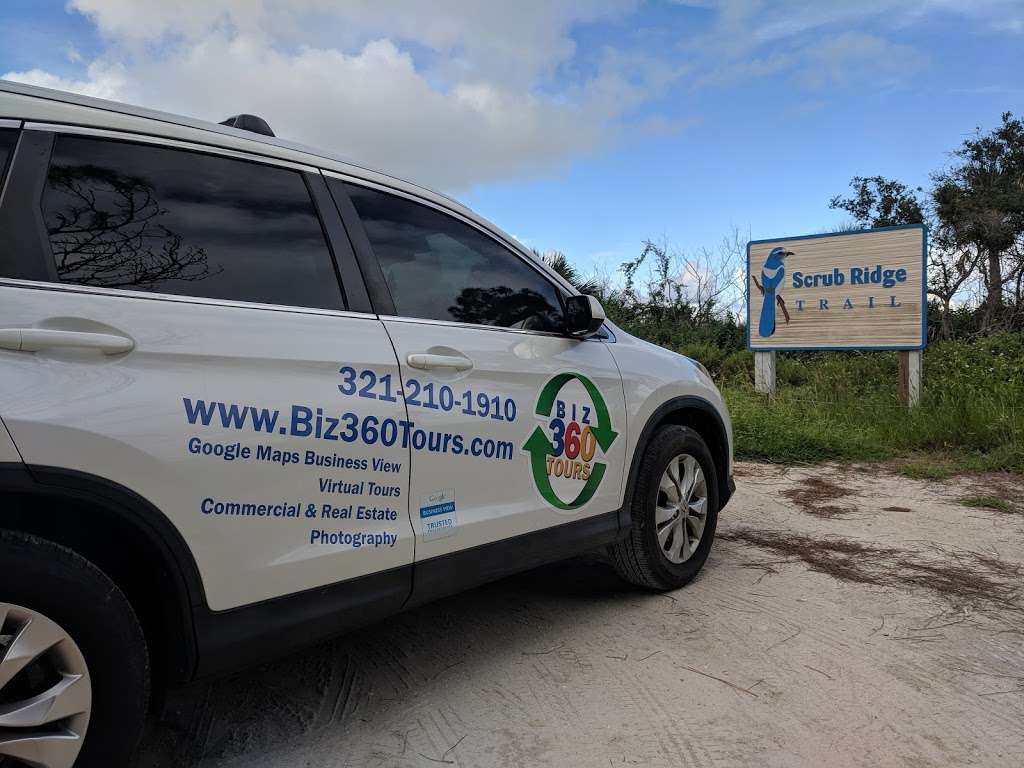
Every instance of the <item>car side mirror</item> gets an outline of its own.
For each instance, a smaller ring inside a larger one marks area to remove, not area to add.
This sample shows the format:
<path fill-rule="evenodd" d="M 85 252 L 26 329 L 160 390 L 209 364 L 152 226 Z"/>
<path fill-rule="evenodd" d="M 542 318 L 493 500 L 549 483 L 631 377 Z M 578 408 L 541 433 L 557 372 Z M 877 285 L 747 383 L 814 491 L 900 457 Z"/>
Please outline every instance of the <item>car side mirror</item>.
<path fill-rule="evenodd" d="M 565 329 L 569 335 L 578 338 L 585 338 L 596 334 L 605 321 L 606 317 L 602 305 L 595 297 L 588 295 L 576 295 L 565 298 Z"/>

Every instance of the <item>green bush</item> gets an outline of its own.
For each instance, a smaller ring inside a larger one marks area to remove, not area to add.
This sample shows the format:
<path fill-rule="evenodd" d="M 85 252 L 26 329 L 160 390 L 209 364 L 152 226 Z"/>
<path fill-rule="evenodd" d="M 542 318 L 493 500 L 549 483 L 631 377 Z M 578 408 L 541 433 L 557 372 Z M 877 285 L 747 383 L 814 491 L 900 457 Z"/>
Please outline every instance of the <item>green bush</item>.
<path fill-rule="evenodd" d="M 714 358 L 721 361 L 719 381 L 733 416 L 736 456 L 769 461 L 814 463 L 826 460 L 870 461 L 927 452 L 932 462 L 936 453 L 953 460 L 959 469 L 1024 471 L 1024 333 L 1005 333 L 974 341 L 937 342 L 924 352 L 923 391 L 921 406 L 908 410 L 897 399 L 897 353 L 805 353 L 779 354 L 777 362 L 777 395 L 770 399 L 755 392 L 749 377 L 736 372 L 749 370 L 739 357 L 753 357 L 748 353 L 732 353 Z"/>
<path fill-rule="evenodd" d="M 732 319 L 703 318 L 699 323 L 685 312 L 648 307 L 642 312 L 614 307 L 611 314 L 627 331 L 696 359 L 708 369 L 722 390 L 733 417 L 736 457 L 778 462 L 869 461 L 911 456 L 911 461 L 903 464 L 909 474 L 928 466 L 941 467 L 941 475 L 958 470 L 1002 470 L 1024 472 L 1024 332 L 1010 332 L 931 343 L 923 358 L 923 396 L 919 408 L 904 408 L 897 396 L 898 356 L 896 352 L 850 352 L 780 353 L 777 357 L 777 395 L 771 400 L 753 391 L 753 354 L 745 349 L 745 330 Z"/>
<path fill-rule="evenodd" d="M 740 383 L 745 382 L 749 384 L 753 381 L 754 371 L 753 354 L 742 350 L 731 352 L 724 358 L 717 378 L 719 382 L 734 383 Z"/>

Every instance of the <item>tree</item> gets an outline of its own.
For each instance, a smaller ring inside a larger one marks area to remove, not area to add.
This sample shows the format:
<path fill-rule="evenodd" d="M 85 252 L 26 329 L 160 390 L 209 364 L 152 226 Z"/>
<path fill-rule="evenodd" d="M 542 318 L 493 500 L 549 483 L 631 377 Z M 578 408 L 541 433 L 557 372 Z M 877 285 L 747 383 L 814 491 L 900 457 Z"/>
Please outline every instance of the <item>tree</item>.
<path fill-rule="evenodd" d="M 491 288 L 464 288 L 456 299 L 456 304 L 447 309 L 459 321 L 479 325 L 491 325 L 501 327 L 515 327 L 546 331 L 555 330 L 557 325 L 554 321 L 555 309 L 545 296 L 529 288 L 514 290 L 504 285 Z"/>
<path fill-rule="evenodd" d="M 1024 122 L 1007 112 L 1002 115 L 1002 124 L 986 135 L 979 129 L 953 153 L 956 163 L 949 169 L 934 175 L 933 199 L 941 236 L 950 247 L 973 252 L 977 258 L 986 292 L 984 326 L 999 318 L 1004 306 L 1004 287 L 1013 281 L 1019 282 L 1024 263 L 1021 255 L 1024 250 Z"/>
<path fill-rule="evenodd" d="M 880 176 L 866 177 L 855 176 L 849 183 L 855 194 L 851 197 L 845 198 L 837 196 L 830 201 L 829 208 L 846 210 L 863 228 L 871 228 L 920 223 L 924 223 L 924 212 L 916 194 L 922 191 L 920 187 L 912 190 L 903 183 Z"/>
<path fill-rule="evenodd" d="M 935 235 L 929 245 L 928 276 L 928 293 L 938 298 L 941 304 L 940 324 L 940 338 L 948 338 L 952 335 L 951 318 L 953 309 L 952 302 L 968 280 L 974 275 L 981 261 L 981 255 L 978 249 L 970 246 L 960 247 L 955 242 L 951 242 L 942 229 L 934 229 Z"/>
<path fill-rule="evenodd" d="M 625 278 L 624 296 L 635 302 L 684 314 L 698 323 L 721 312 L 735 309 L 741 294 L 741 277 L 746 248 L 738 230 L 734 229 L 731 235 L 724 238 L 717 249 L 702 248 L 689 254 L 670 251 L 668 243 L 664 238 L 659 244 L 649 239 L 644 241 L 644 248 L 638 257 L 624 263 L 621 268 Z M 645 285 L 638 287 L 639 270 L 648 259 L 652 260 Z"/>
<path fill-rule="evenodd" d="M 556 250 L 551 250 L 542 254 L 533 248 L 534 255 L 569 282 L 582 294 L 597 294 L 600 290 L 599 282 L 594 278 L 586 278 L 580 272 L 568 259 L 563 252 Z"/>
<path fill-rule="evenodd" d="M 161 221 L 166 212 L 155 198 L 152 188 L 142 179 L 91 165 L 77 166 L 53 166 L 48 175 L 48 193 L 56 201 L 47 221 L 47 229 L 59 276 L 66 280 L 107 287 L 151 290 L 170 280 L 195 281 L 207 278 L 211 273 L 205 249 L 185 245 L 180 234 L 170 231 Z"/>
<path fill-rule="evenodd" d="M 830 207 L 847 211 L 854 219 L 857 226 L 867 228 L 922 223 L 927 224 L 931 233 L 928 258 L 928 292 L 939 300 L 941 307 L 941 337 L 948 337 L 951 332 L 950 318 L 954 299 L 977 271 L 984 258 L 984 248 L 976 241 L 962 236 L 962 230 L 954 224 L 957 217 L 950 217 L 950 210 L 933 203 L 939 193 L 939 181 L 931 194 L 932 206 L 918 199 L 921 188 L 912 189 L 901 182 L 880 176 L 864 177 L 856 176 L 849 182 L 853 193 L 850 197 L 835 196 L 830 202 Z M 942 193 L 951 196 L 952 187 Z"/>

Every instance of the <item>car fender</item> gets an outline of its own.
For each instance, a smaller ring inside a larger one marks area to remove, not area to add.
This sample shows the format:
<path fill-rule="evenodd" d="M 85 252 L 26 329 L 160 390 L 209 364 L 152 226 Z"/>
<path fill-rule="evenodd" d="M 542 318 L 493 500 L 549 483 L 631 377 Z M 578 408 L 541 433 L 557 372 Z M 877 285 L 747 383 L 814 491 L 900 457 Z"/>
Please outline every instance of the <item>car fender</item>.
<path fill-rule="evenodd" d="M 716 459 L 719 505 L 723 506 L 731 495 L 732 455 L 733 445 L 732 426 L 727 407 L 719 391 L 702 366 L 688 358 L 631 336 L 617 329 L 615 344 L 609 346 L 622 374 L 627 414 L 627 464 L 624 479 L 623 508 L 628 514 L 632 490 L 640 460 L 649 441 L 659 426 L 668 423 L 684 424 L 700 431 Z"/>

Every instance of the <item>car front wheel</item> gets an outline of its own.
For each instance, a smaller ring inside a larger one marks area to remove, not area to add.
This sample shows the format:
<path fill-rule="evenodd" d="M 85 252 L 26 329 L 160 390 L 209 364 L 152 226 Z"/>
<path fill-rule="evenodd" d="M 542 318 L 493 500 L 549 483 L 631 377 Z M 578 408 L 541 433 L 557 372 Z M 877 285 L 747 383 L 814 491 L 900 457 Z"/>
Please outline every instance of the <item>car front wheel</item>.
<path fill-rule="evenodd" d="M 707 445 L 697 432 L 685 426 L 667 425 L 658 429 L 647 446 L 641 460 L 631 501 L 631 530 L 625 539 L 611 546 L 609 554 L 617 571 L 624 579 L 640 586 L 658 590 L 669 590 L 682 587 L 698 574 L 709 554 L 717 523 L 718 501 L 716 468 Z"/>
<path fill-rule="evenodd" d="M 117 586 L 99 569 L 73 551 L 38 537 L 0 530 L 0 768 L 110 768 L 126 765 L 142 731 L 148 696 L 148 658 L 144 637 L 133 609 Z"/>

